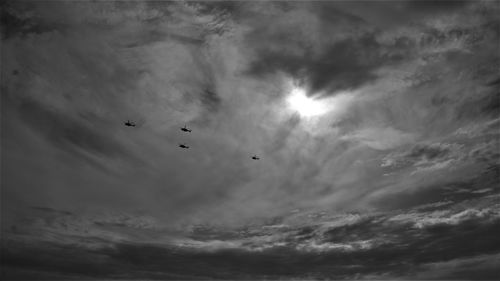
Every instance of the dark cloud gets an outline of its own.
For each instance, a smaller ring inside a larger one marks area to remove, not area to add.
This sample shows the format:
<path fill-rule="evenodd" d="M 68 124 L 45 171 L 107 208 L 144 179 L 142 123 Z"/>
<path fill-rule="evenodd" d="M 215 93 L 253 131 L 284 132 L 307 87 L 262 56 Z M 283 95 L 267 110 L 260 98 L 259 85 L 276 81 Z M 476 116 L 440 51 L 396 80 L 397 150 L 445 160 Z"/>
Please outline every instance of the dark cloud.
<path fill-rule="evenodd" d="M 387 277 L 414 276 L 423 267 L 431 263 L 450 262 L 460 259 L 494 255 L 500 253 L 500 242 L 496 234 L 500 229 L 498 210 L 488 208 L 478 209 L 462 207 L 452 212 L 433 212 L 381 213 L 370 215 L 349 215 L 337 217 L 338 221 L 319 218 L 319 222 L 296 228 L 253 228 L 236 230 L 233 234 L 223 235 L 224 231 L 216 231 L 218 235 L 209 229 L 197 229 L 192 238 L 199 238 L 198 242 L 210 243 L 224 239 L 228 241 L 238 241 L 242 236 L 250 241 L 245 246 L 260 242 L 259 237 L 273 237 L 267 235 L 280 235 L 278 242 L 260 250 L 242 247 L 204 249 L 188 246 L 123 241 L 113 242 L 97 237 L 87 237 L 88 247 L 82 244 L 70 248 L 57 242 L 20 243 L 14 239 L 8 244 L 2 244 L 2 259 L 5 276 L 13 278 L 29 274 L 30 270 L 18 270 L 24 268 L 40 271 L 42 275 L 55 276 L 59 279 L 68 276 L 83 278 L 98 278 L 204 279 L 317 278 L 357 278 L 381 274 Z M 457 272 L 451 269 L 442 277 L 451 276 Z M 185 264 L 190 264 L 190 270 L 186 271 Z M 475 268 L 470 264 L 467 269 L 471 270 Z M 478 270 L 477 274 L 490 271 Z M 471 242 L 463 244 L 464 238 Z M 300 244 L 313 247 L 304 248 Z"/>
<path fill-rule="evenodd" d="M 423 159 L 428 160 L 433 160 L 438 158 L 442 158 L 448 155 L 451 151 L 448 145 L 444 145 L 439 143 L 437 144 L 432 144 L 428 145 L 424 144 L 420 144 L 413 147 L 405 156 L 406 157 L 419 160 Z"/>
<path fill-rule="evenodd" d="M 246 35 L 245 44 L 252 47 L 256 51 L 247 70 L 247 74 L 262 77 L 268 74 L 284 72 L 300 82 L 312 92 L 356 89 L 377 79 L 376 70 L 388 66 L 408 61 L 415 57 L 418 48 L 425 44 L 444 44 L 443 40 L 451 41 L 457 40 L 457 36 L 463 36 L 461 31 L 440 31 L 430 28 L 421 31 L 423 35 L 407 34 L 395 34 L 389 39 L 382 39 L 388 32 L 371 27 L 370 23 L 352 13 L 341 4 L 327 4 L 315 1 L 310 8 L 311 14 L 299 14 L 292 20 L 270 26 L 264 23 L 271 20 L 264 17 L 261 23 L 255 24 L 250 32 Z M 278 19 L 292 17 L 284 12 L 273 15 Z M 319 20 L 318 27 L 313 24 Z M 377 7 L 389 4 L 383 3 Z"/>
<path fill-rule="evenodd" d="M 33 16 L 34 12 L 33 7 L 29 6 L 27 2 L 22 3 L 11 1 L 4 1 L 0 6 L 0 21 L 2 38 L 5 40 L 15 36 L 24 36 L 32 33 L 37 34 L 63 29 L 63 25 L 55 23 L 46 22 L 40 17 Z"/>
<path fill-rule="evenodd" d="M 259 50 L 257 56 L 252 62 L 248 70 L 249 75 L 262 76 L 271 73 L 282 71 L 290 75 L 299 81 L 313 93 L 318 91 L 327 90 L 331 91 L 356 88 L 366 83 L 374 80 L 377 76 L 372 72 L 383 63 L 387 63 L 387 58 L 382 57 L 381 52 L 381 46 L 377 43 L 372 35 L 367 35 L 360 38 L 354 38 L 343 40 L 332 45 L 319 55 L 315 55 L 305 49 L 303 55 L 290 54 L 282 51 L 263 48 Z M 258 38 L 262 36 L 262 31 L 258 30 L 248 38 L 249 42 L 261 42 L 264 44 L 271 38 Z M 286 37 L 292 38 L 293 34 L 283 36 L 282 44 L 295 44 Z"/>

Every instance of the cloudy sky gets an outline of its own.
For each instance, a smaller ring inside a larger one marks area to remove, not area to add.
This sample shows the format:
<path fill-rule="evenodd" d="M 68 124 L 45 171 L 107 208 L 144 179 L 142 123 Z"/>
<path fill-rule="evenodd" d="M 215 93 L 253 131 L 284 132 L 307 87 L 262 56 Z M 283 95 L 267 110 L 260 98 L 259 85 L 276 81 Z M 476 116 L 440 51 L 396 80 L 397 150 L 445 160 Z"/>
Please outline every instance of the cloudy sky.
<path fill-rule="evenodd" d="M 500 258 L 500 169 L 500 1 L 401 1 L 255 1 L 211 2 L 164 1 L 127 2 L 123 1 L 6 1 L 1 4 L 1 253 L 2 277 L 9 279 L 65 278 L 233 279 L 367 279 L 499 279 L 496 269 Z M 179 130 L 186 124 L 192 133 Z M 128 119 L 137 126 L 123 126 Z"/>

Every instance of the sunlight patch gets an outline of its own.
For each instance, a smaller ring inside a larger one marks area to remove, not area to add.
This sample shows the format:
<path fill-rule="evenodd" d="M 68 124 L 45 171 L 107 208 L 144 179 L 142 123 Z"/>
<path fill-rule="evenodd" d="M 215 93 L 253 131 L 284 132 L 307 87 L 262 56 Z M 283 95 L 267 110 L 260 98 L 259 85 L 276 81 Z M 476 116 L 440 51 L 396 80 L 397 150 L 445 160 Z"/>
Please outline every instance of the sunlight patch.
<path fill-rule="evenodd" d="M 287 100 L 290 107 L 304 117 L 308 117 L 321 115 L 327 112 L 326 105 L 322 102 L 313 98 L 308 97 L 303 89 L 298 88 L 294 87 L 291 93 Z"/>

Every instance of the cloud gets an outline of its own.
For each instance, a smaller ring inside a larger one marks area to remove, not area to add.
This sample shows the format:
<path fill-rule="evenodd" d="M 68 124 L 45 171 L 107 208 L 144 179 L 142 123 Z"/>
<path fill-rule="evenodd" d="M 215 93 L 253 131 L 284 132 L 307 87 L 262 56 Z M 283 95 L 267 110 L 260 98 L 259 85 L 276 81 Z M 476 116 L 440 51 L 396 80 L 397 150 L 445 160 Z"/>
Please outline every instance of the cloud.
<path fill-rule="evenodd" d="M 417 145 L 412 148 L 410 152 L 406 155 L 405 156 L 409 158 L 417 159 L 422 160 L 422 159 L 429 160 L 433 160 L 437 158 L 442 158 L 449 154 L 451 145 L 447 144 L 443 144 L 437 143 L 438 144 L 424 145 Z"/>
<path fill-rule="evenodd" d="M 361 129 L 357 131 L 350 135 L 343 136 L 343 139 L 348 140 L 358 141 L 358 142 L 374 149 L 381 150 L 386 150 L 395 148 L 404 144 L 411 142 L 415 138 L 412 134 L 403 132 L 399 130 L 389 127 L 385 128 L 371 128 Z"/>
<path fill-rule="evenodd" d="M 464 159 L 466 156 L 463 145 L 446 143 L 434 143 L 430 144 L 415 144 L 409 151 L 400 153 L 390 153 L 382 159 L 381 167 L 392 168 L 399 168 L 411 166 L 415 167 L 415 172 L 428 172 L 446 168 Z"/>
<path fill-rule="evenodd" d="M 492 210 L 487 208 L 482 210 L 470 209 L 454 214 L 450 216 L 443 216 L 441 211 L 436 218 L 432 214 L 428 217 L 423 218 L 416 221 L 415 226 L 419 228 L 430 227 L 442 225 L 457 225 L 469 221 L 481 221 L 494 220 L 499 219 L 500 215 L 497 210 Z"/>
<path fill-rule="evenodd" d="M 2 39 L 8 39 L 15 36 L 33 34 L 38 34 L 46 32 L 49 32 L 63 28 L 62 24 L 50 23 L 43 20 L 43 18 L 35 16 L 32 8 L 24 4 L 10 2 L 2 5 L 1 28 Z"/>
<path fill-rule="evenodd" d="M 440 14 L 452 16 L 463 11 L 468 6 L 466 2 L 454 2 L 449 4 L 429 3 L 424 4 L 407 1 L 396 6 L 377 3 L 371 3 L 360 5 L 356 3 L 317 3 L 306 5 L 299 13 L 297 9 L 281 10 L 270 10 L 267 15 L 261 15 L 258 23 L 253 23 L 252 28 L 246 36 L 246 43 L 254 50 L 247 73 L 257 77 L 264 77 L 268 74 L 283 72 L 289 74 L 306 87 L 311 94 L 322 91 L 333 95 L 336 91 L 355 89 L 379 79 L 376 71 L 384 67 L 399 65 L 419 57 L 423 49 L 419 45 L 422 38 L 414 38 L 416 34 L 425 34 L 428 38 L 454 37 L 453 33 L 449 34 L 432 26 L 428 28 L 419 28 L 403 35 L 393 26 L 387 26 L 396 22 L 399 26 L 408 20 L 425 25 L 426 21 Z M 373 27 L 373 22 L 381 25 L 385 31 Z M 433 7 L 431 13 L 425 12 L 429 7 Z"/>
<path fill-rule="evenodd" d="M 377 44 L 372 38 L 368 37 L 357 39 L 348 39 L 336 43 L 322 54 L 318 56 L 305 52 L 301 55 L 290 54 L 283 52 L 268 50 L 261 50 L 256 59 L 252 63 L 248 72 L 249 74 L 259 76 L 280 71 L 287 73 L 299 81 L 302 81 L 313 92 L 328 90 L 329 92 L 333 91 L 353 89 L 375 79 L 375 75 L 371 73 L 375 66 L 379 66 L 380 60 L 370 61 L 369 56 L 377 56 L 369 53 L 371 48 L 377 48 Z M 265 38 L 249 38 L 249 42 L 263 41 L 264 42 L 269 40 Z M 360 45 L 359 49 L 353 46 Z M 362 58 L 367 56 L 368 60 Z M 256 31 L 256 33 L 261 33 L 261 31 Z"/>
<path fill-rule="evenodd" d="M 43 107 L 35 102 L 31 101 L 25 101 L 19 107 L 19 113 L 28 125 L 34 130 L 39 132 L 55 145 L 59 148 L 68 150 L 74 153 L 80 153 L 80 150 L 109 157 L 115 157 L 134 158 L 130 154 L 118 140 L 114 140 L 112 136 L 99 132 L 93 128 L 86 124 L 77 120 L 73 120 L 67 117 L 62 114 Z"/>
<path fill-rule="evenodd" d="M 33 209 L 45 212 L 58 214 L 61 215 L 72 215 L 73 213 L 67 211 L 59 210 L 52 208 L 48 207 L 34 206 Z"/>
<path fill-rule="evenodd" d="M 491 2 L 444 3 L 266 2 L 63 2 L 9 3 L 3 17 L 2 110 L 2 220 L 7 226 L 1 261 L 13 278 L 45 276 L 49 279 L 87 278 L 174 279 L 339 279 L 412 276 L 425 266 L 497 253 L 498 208 L 490 203 L 498 198 L 497 128 L 498 56 L 497 5 Z M 285 105 L 292 85 L 301 87 L 331 111 L 313 118 L 303 118 Z M 134 129 L 122 125 L 127 119 L 139 124 Z M 185 124 L 194 130 L 188 134 L 178 129 Z M 179 150 L 177 144 L 185 141 L 191 149 Z M 257 162 L 250 159 L 254 153 L 262 158 Z M 463 239 L 475 242 L 463 245 Z"/>
<path fill-rule="evenodd" d="M 397 6 L 392 3 L 372 3 L 340 2 L 335 5 L 335 9 L 348 13 L 361 19 L 370 24 L 373 24 L 380 28 L 390 29 L 410 22 L 420 22 L 431 19 L 437 16 L 449 15 L 465 9 L 470 1 L 448 1 L 444 2 L 438 1 L 417 1 L 410 0 L 399 2 Z M 320 8 L 330 5 L 319 5 Z"/>
<path fill-rule="evenodd" d="M 497 140 L 490 140 L 490 141 L 479 143 L 473 146 L 469 152 L 470 157 L 479 161 L 487 163 L 494 165 L 500 165 L 500 154 L 498 151 L 500 144 Z"/>
<path fill-rule="evenodd" d="M 417 276 L 418 278 L 429 279 L 451 279 L 458 278 L 481 279 L 494 279 L 498 277 L 498 274 L 496 268 L 496 264 L 498 264 L 500 257 L 498 254 L 493 254 L 489 255 L 482 255 L 471 257 L 451 260 L 443 262 L 427 263 L 419 267 L 420 272 Z"/>
<path fill-rule="evenodd" d="M 435 273 L 432 265 L 478 259 L 487 255 L 493 255 L 500 251 L 495 234 L 500 226 L 498 206 L 494 204 L 484 208 L 469 208 L 457 203 L 454 210 L 407 212 L 402 214 L 378 212 L 360 218 L 354 214 L 334 215 L 324 213 L 317 221 L 303 220 L 299 224 L 279 227 L 266 227 L 256 225 L 233 229 L 213 228 L 190 238 L 179 238 L 165 232 L 165 228 L 139 228 L 144 234 L 112 236 L 110 232 L 117 231 L 121 228 L 136 228 L 135 224 L 131 225 L 107 228 L 108 233 L 92 231 L 92 236 L 87 236 L 85 243 L 74 244 L 83 234 L 70 231 L 66 227 L 57 239 L 45 241 L 44 237 L 60 223 L 52 223 L 37 229 L 37 239 L 26 244 L 26 236 L 9 233 L 7 238 L 11 242 L 2 246 L 4 263 L 8 276 L 18 276 L 15 269 L 30 264 L 46 274 L 93 277 L 98 276 L 115 277 L 119 274 L 128 278 L 167 278 L 174 277 L 209 278 L 224 278 L 228 276 L 235 278 L 257 277 L 302 276 L 346 278 L 359 274 L 364 277 L 381 274 L 410 278 L 425 268 L 427 273 Z M 188 272 L 182 267 L 186 263 L 200 265 Z M 101 224 L 88 224 L 92 228 L 106 230 Z M 474 264 L 462 263 L 466 269 L 475 270 Z M 84 222 L 80 218 L 74 217 L 66 223 Z M 121 220 L 122 215 L 110 214 L 109 218 Z M 330 270 L 323 269 L 335 261 L 336 267 Z M 457 273 L 456 269 L 451 268 L 445 272 L 451 275 Z M 147 236 L 158 238 L 146 242 L 142 240 Z M 463 244 L 463 239 L 470 239 L 475 243 Z M 137 220 L 141 217 L 127 216 L 127 220 Z M 283 270 L 293 265 L 295 270 Z M 291 216 L 302 216 L 305 214 L 296 213 Z M 74 254 L 74 259 L 64 259 Z M 28 248 L 31 254 L 24 254 Z M 64 245 L 74 245 L 71 249 Z M 222 234 L 216 238 L 213 234 Z M 265 268 L 264 264 L 273 264 Z"/>

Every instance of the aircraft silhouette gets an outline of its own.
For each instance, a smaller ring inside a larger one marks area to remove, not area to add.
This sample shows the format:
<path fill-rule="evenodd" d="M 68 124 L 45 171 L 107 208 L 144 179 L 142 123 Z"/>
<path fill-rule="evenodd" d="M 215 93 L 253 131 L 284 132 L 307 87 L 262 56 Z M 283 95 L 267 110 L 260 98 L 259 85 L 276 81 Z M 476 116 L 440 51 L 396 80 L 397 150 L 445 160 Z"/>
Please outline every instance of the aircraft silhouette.
<path fill-rule="evenodd" d="M 135 123 L 131 122 L 128 120 L 126 120 L 128 121 L 124 123 L 125 126 L 129 126 L 134 127 L 137 125 Z"/>
<path fill-rule="evenodd" d="M 184 144 L 179 144 L 179 147 L 186 149 L 190 149 L 188 148 L 190 147 Z"/>
<path fill-rule="evenodd" d="M 182 131 L 187 132 L 192 132 L 192 130 L 187 128 L 186 124 L 185 126 L 181 128 Z"/>
<path fill-rule="evenodd" d="M 251 157 L 253 158 L 251 159 L 256 160 L 260 160 L 260 158 L 255 155 Z"/>

